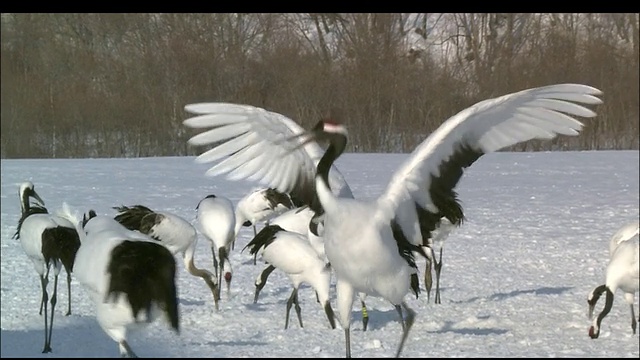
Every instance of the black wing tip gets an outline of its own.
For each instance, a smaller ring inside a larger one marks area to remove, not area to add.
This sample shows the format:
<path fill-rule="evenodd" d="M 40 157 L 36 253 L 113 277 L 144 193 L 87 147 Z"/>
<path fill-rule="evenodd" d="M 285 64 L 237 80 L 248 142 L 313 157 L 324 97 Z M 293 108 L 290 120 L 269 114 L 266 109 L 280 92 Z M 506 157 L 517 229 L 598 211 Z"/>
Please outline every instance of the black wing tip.
<path fill-rule="evenodd" d="M 417 272 L 410 275 L 410 279 L 411 277 L 410 286 L 416 297 L 417 300 L 421 291 L 419 285 L 419 280 Z"/>
<path fill-rule="evenodd" d="M 283 228 L 275 224 L 270 225 L 266 226 L 258 232 L 254 238 L 243 248 L 241 252 L 242 252 L 247 248 L 249 248 L 250 254 L 254 256 L 254 263 L 258 252 L 260 248 L 264 247 L 266 248 L 269 244 L 273 242 L 277 233 L 281 231 L 285 231 Z"/>
<path fill-rule="evenodd" d="M 393 236 L 396 241 L 398 247 L 398 251 L 401 257 L 403 257 L 407 263 L 411 268 L 417 269 L 417 266 L 415 262 L 414 251 L 419 253 L 426 258 L 427 256 L 422 247 L 412 244 L 407 238 L 403 232 L 399 224 L 393 219 L 390 224 L 392 230 Z"/>
<path fill-rule="evenodd" d="M 128 206 L 123 205 L 119 206 L 115 206 L 112 208 L 119 212 L 141 211 L 144 212 L 153 212 L 151 209 L 143 205 L 137 204 L 136 205 Z"/>
<path fill-rule="evenodd" d="M 279 191 L 275 188 L 267 188 L 264 193 L 272 209 L 276 208 L 278 204 L 281 204 L 287 208 L 290 209 L 294 208 L 295 206 L 290 195 L 284 192 Z"/>
<path fill-rule="evenodd" d="M 143 219 L 147 216 L 155 213 L 154 211 L 147 207 L 143 205 L 135 205 L 131 206 L 127 206 L 113 207 L 119 212 L 114 218 L 115 220 L 130 230 L 141 230 Z"/>

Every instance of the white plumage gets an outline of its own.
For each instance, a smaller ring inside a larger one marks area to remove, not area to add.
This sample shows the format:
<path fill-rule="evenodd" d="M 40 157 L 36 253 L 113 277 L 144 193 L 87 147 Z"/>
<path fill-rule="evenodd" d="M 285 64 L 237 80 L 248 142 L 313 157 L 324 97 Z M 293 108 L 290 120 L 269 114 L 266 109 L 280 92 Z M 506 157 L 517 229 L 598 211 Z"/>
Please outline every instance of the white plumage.
<path fill-rule="evenodd" d="M 270 225 L 274 226 L 276 225 L 281 227 L 284 231 L 296 233 L 304 236 L 308 233 L 310 237 L 307 238 L 320 259 L 325 259 L 324 252 L 324 245 L 321 238 L 313 235 L 309 229 L 309 223 L 315 213 L 307 206 L 300 207 L 289 210 L 274 218 Z M 254 303 L 257 303 L 260 291 L 263 289 L 269 276 L 275 269 L 275 267 L 269 264 L 258 276 L 255 281 Z M 311 242 L 311 236 L 321 241 L 317 241 Z"/>
<path fill-rule="evenodd" d="M 332 329 L 335 328 L 334 314 L 329 301 L 330 271 L 325 265 L 325 261 L 319 257 L 316 252 L 311 246 L 306 236 L 295 232 L 286 231 L 278 225 L 269 225 L 264 228 L 249 242 L 245 248 L 249 248 L 250 254 L 256 256 L 260 255 L 262 259 L 274 267 L 284 272 L 289 278 L 293 286 L 293 290 L 287 302 L 287 308 L 285 322 L 285 330 L 288 326 L 290 309 L 294 304 L 301 328 L 302 326 L 301 311 L 298 300 L 298 289 L 301 283 L 306 283 L 312 286 L 316 292 L 319 301 L 326 313 Z"/>
<path fill-rule="evenodd" d="M 271 219 L 285 212 L 290 209 L 294 208 L 294 204 L 288 195 L 271 188 L 255 188 L 242 198 L 238 202 L 235 208 L 236 222 L 234 233 L 236 238 L 242 226 L 252 226 L 254 231 L 254 237 L 257 233 L 255 225 L 261 222 L 265 222 L 268 224 Z"/>
<path fill-rule="evenodd" d="M 574 103 L 599 104 L 600 91 L 592 87 L 575 84 L 562 84 L 530 89 L 479 102 L 448 119 L 419 145 L 394 174 L 385 190 L 377 199 L 365 201 L 337 197 L 331 192 L 329 170 L 346 147 L 347 131 L 343 126 L 331 121 L 320 121 L 312 131 L 302 135 L 289 132 L 280 132 L 281 125 L 272 128 L 274 113 L 250 106 L 206 105 L 187 106 L 185 110 L 197 113 L 210 112 L 214 113 L 186 120 L 185 125 L 193 127 L 216 127 L 192 138 L 189 143 L 202 145 L 233 138 L 225 143 L 202 154 L 198 159 L 202 162 L 215 161 L 228 154 L 219 148 L 231 143 L 239 151 L 211 168 L 209 174 L 228 174 L 233 178 L 249 178 L 288 193 L 310 205 L 315 212 L 324 212 L 324 238 L 326 255 L 336 273 L 339 320 L 345 330 L 346 354 L 350 356 L 350 313 L 355 291 L 383 297 L 393 304 L 401 315 L 403 307 L 408 313 L 396 355 L 400 354 L 416 314 L 403 302 L 410 285 L 410 275 L 416 271 L 412 251 L 422 251 L 437 223 L 443 218 L 460 225 L 464 217 L 454 189 L 464 170 L 484 154 L 531 139 L 550 139 L 559 134 L 577 136 L 583 125 L 571 116 L 594 117 L 595 112 Z M 314 140 L 329 140 L 329 146 L 316 168 L 300 148 Z M 261 126 L 261 131 L 251 131 Z M 286 141 L 287 146 L 277 146 Z"/>
<path fill-rule="evenodd" d="M 304 129 L 292 120 L 283 115 L 252 106 L 227 103 L 200 103 L 184 106 L 187 112 L 200 115 L 184 120 L 184 125 L 194 128 L 212 128 L 193 137 L 188 141 L 190 145 L 210 145 L 220 141 L 222 143 L 198 156 L 195 160 L 200 163 L 209 163 L 225 158 L 205 173 L 210 176 L 228 174 L 228 179 L 243 179 L 276 185 L 270 186 L 282 192 L 293 193 L 281 190 L 288 187 L 292 173 L 303 173 L 309 170 L 315 171 L 315 166 L 323 154 L 322 148 L 316 143 L 307 143 L 298 151 L 286 154 L 294 146 L 287 141 L 293 136 L 303 133 Z M 352 192 L 341 173 L 333 166 L 329 176 L 329 181 L 337 196 L 353 198 Z M 313 187 L 313 181 L 305 175 L 300 180 Z M 298 190 L 306 191 L 306 188 L 300 185 Z M 312 197 L 314 193 L 305 193 Z"/>
<path fill-rule="evenodd" d="M 315 214 L 308 206 L 302 206 L 304 207 L 295 208 L 288 211 L 275 218 L 271 221 L 271 225 L 278 225 L 285 230 L 308 236 L 307 237 L 308 241 L 317 254 L 319 258 L 326 259 L 324 247 L 324 242 L 321 236 L 314 234 L 311 230 L 309 224 Z M 321 221 L 317 226 L 317 232 L 322 235 L 323 232 L 323 225 Z"/>
<path fill-rule="evenodd" d="M 197 213 L 197 222 L 201 233 L 210 241 L 213 260 L 213 266 L 218 279 L 218 284 L 221 285 L 223 274 L 227 287 L 227 295 L 230 296 L 230 283 L 232 279 L 232 268 L 229 258 L 229 253 L 235 238 L 236 219 L 233 204 L 230 200 L 225 197 L 211 194 L 202 199 L 196 207 Z"/>
<path fill-rule="evenodd" d="M 45 337 L 43 353 L 52 352 L 51 343 L 55 306 L 57 302 L 57 291 L 58 277 L 63 265 L 67 273 L 68 303 L 67 315 L 71 315 L 71 272 L 73 271 L 75 256 L 81 243 L 75 225 L 70 222 L 63 212 L 59 214 L 49 214 L 44 206 L 44 202 L 36 192 L 33 183 L 28 181 L 20 185 L 18 194 L 21 201 L 22 214 L 14 238 L 18 238 L 25 253 L 32 262 L 34 268 L 40 278 L 42 293 L 39 314 L 42 315 L 42 310 L 44 306 Z M 49 319 L 48 308 L 49 294 L 47 290 L 51 265 L 53 265 L 54 275 L 53 293 L 50 299 L 51 313 Z M 33 198 L 41 204 L 31 204 L 30 198 Z"/>
<path fill-rule="evenodd" d="M 114 219 L 130 230 L 137 230 L 159 241 L 163 245 L 169 249 L 172 254 L 181 254 L 186 269 L 191 275 L 202 278 L 212 292 L 216 309 L 218 309 L 219 290 L 217 277 L 209 271 L 196 267 L 194 261 L 194 257 L 197 244 L 197 233 L 195 227 L 189 222 L 183 218 L 173 213 L 160 211 L 154 211 L 142 205 L 136 205 L 131 207 L 122 206 L 113 208 L 119 212 Z"/>
<path fill-rule="evenodd" d="M 609 247 L 609 252 L 611 258 L 614 253 L 616 248 L 621 244 L 625 242 L 630 240 L 639 235 L 640 231 L 640 221 L 632 222 L 625 225 L 618 229 L 614 235 L 610 238 Z"/>
<path fill-rule="evenodd" d="M 589 335 L 593 340 L 599 337 L 601 322 L 611 309 L 615 293 L 619 289 L 623 292 L 625 301 L 629 305 L 631 314 L 631 326 L 633 334 L 636 334 L 637 321 L 635 316 L 634 307 L 635 293 L 639 291 L 640 278 L 639 245 L 638 237 L 640 222 L 634 221 L 623 226 L 610 238 L 610 259 L 606 271 L 606 280 L 605 284 L 595 287 L 588 296 L 589 313 L 589 318 L 592 318 L 593 312 L 596 304 L 601 295 L 605 292 L 605 305 L 603 309 L 595 319 L 593 319 L 592 325 L 589 329 Z"/>
<path fill-rule="evenodd" d="M 286 180 L 281 176 L 289 176 L 288 171 L 294 171 L 300 162 L 305 163 L 314 168 L 324 152 L 317 143 L 309 143 L 293 154 L 296 159 L 289 159 L 283 164 L 277 156 L 286 152 L 290 147 L 286 140 L 292 136 L 303 133 L 304 129 L 290 119 L 280 114 L 249 106 L 227 103 L 199 103 L 185 106 L 186 111 L 200 115 L 183 121 L 186 126 L 197 128 L 215 127 L 195 136 L 188 141 L 192 145 L 207 145 L 217 142 L 221 143 L 197 157 L 196 162 L 205 163 L 227 158 L 210 169 L 206 174 L 212 176 L 229 173 L 228 179 L 236 179 L 259 180 L 263 175 L 268 178 Z M 330 185 L 337 196 L 353 198 L 353 193 L 338 169 L 332 166 L 329 176 Z M 303 234 L 307 233 L 310 218 L 306 219 L 307 214 L 313 217 L 315 212 L 308 210 L 299 219 L 291 220 L 285 229 Z M 236 221 L 234 232 L 237 237 L 240 227 L 250 218 L 243 213 L 245 199 L 252 197 L 253 191 L 240 200 L 236 208 Z M 310 240 L 316 250 L 324 256 L 324 246 L 321 238 L 311 235 Z M 243 173 L 248 168 L 254 176 L 244 177 Z M 297 223 L 298 229 L 290 229 L 292 223 Z M 307 192 L 306 197 L 314 195 Z M 299 187 L 304 191 L 305 187 Z"/>
<path fill-rule="evenodd" d="M 309 229 L 309 222 L 315 213 L 307 206 L 291 209 L 270 220 L 270 225 L 277 225 L 288 231 L 295 232 L 301 234 L 306 234 Z M 320 252 L 324 253 L 323 248 Z"/>
<path fill-rule="evenodd" d="M 271 225 L 277 225 L 289 232 L 297 233 L 306 238 L 317 255 L 321 259 L 326 263 L 327 262 L 324 247 L 324 241 L 322 237 L 315 234 L 310 230 L 309 223 L 315 214 L 307 205 L 299 208 L 295 208 L 288 211 L 275 218 L 271 221 Z M 255 286 L 254 303 L 257 303 L 260 291 L 263 289 L 269 276 L 275 268 L 270 264 L 256 277 Z M 361 310 L 363 318 L 363 330 L 366 331 L 368 322 L 368 314 L 365 301 L 366 297 L 365 293 L 358 293 L 361 304 Z M 323 234 L 323 225 L 321 221 L 317 226 L 317 233 Z"/>
<path fill-rule="evenodd" d="M 126 340 L 127 332 L 141 329 L 162 315 L 166 317 L 173 329 L 179 332 L 179 320 L 177 294 L 175 283 L 175 260 L 170 251 L 156 240 L 136 231 L 129 231 L 112 218 L 105 216 L 97 216 L 84 221 L 84 231 L 81 246 L 77 253 L 75 268 L 77 278 L 89 292 L 96 306 L 96 317 L 104 332 L 117 343 L 122 357 L 137 357 Z"/>

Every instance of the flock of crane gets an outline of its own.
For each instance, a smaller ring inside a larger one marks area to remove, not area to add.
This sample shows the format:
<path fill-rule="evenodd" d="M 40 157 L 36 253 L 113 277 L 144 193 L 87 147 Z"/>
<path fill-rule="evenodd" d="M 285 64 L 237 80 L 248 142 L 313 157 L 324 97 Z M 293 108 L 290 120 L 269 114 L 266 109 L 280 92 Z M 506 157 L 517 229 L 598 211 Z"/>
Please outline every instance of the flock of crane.
<path fill-rule="evenodd" d="M 15 235 L 41 278 L 42 296 L 40 314 L 44 308 L 45 334 L 43 354 L 50 351 L 59 272 L 65 267 L 69 296 L 67 315 L 71 313 L 71 273 L 89 291 L 96 306 L 96 317 L 103 330 L 118 344 L 121 356 L 136 357 L 126 339 L 126 332 L 165 316 L 174 330 L 179 330 L 179 311 L 175 282 L 176 264 L 174 256 L 181 253 L 187 272 L 203 279 L 210 290 L 217 310 L 223 278 L 228 292 L 234 271 L 229 256 L 241 226 L 253 226 L 254 237 L 243 249 L 267 263 L 255 282 L 255 303 L 270 274 L 277 269 L 288 275 L 293 288 L 286 305 L 285 329 L 292 306 L 302 327 L 298 290 L 302 282 L 312 286 L 333 330 L 337 319 L 345 334 L 345 356 L 351 357 L 350 338 L 351 311 L 356 294 L 362 304 L 363 330 L 367 330 L 366 296 L 382 297 L 396 308 L 403 331 L 396 353 L 399 357 L 417 314 L 403 300 L 408 293 L 420 294 L 416 254 L 427 258 L 423 281 L 429 298 L 432 285 L 432 267 L 436 275 L 435 303 L 440 303 L 439 284 L 444 240 L 465 218 L 455 189 L 465 169 L 483 155 L 531 139 L 554 139 L 557 135 L 576 136 L 584 125 L 573 117 L 593 117 L 597 114 L 581 104 L 600 105 L 600 90 L 581 84 L 561 84 L 529 89 L 480 102 L 451 117 L 421 143 L 400 166 L 378 199 L 357 200 L 334 162 L 345 150 L 348 129 L 337 119 L 322 119 L 308 132 L 283 115 L 252 106 L 226 103 L 204 103 L 187 105 L 184 110 L 195 115 L 183 121 L 185 126 L 205 130 L 189 139 L 189 145 L 211 147 L 196 158 L 199 163 L 214 163 L 206 175 L 226 175 L 229 179 L 254 181 L 266 187 L 256 189 L 236 204 L 219 194 L 205 196 L 198 204 L 196 226 L 175 214 L 153 210 L 143 205 L 115 207 L 116 216 L 98 215 L 92 209 L 80 216 L 67 206 L 50 214 L 31 182 L 24 182 L 19 189 L 22 212 Z M 605 307 L 593 321 L 588 335 L 597 339 L 602 321 L 610 310 L 615 292 L 620 289 L 631 308 L 632 330 L 636 333 L 636 316 L 633 309 L 634 295 L 638 290 L 638 220 L 624 226 L 610 239 L 610 257 L 605 283 L 595 288 L 587 297 L 590 319 L 600 295 L 605 294 Z M 194 254 L 198 231 L 211 243 L 213 273 L 194 265 Z M 335 277 L 337 315 L 331 305 L 330 282 Z M 47 288 L 51 264 L 54 272 L 53 292 L 50 298 Z M 263 221 L 267 223 L 259 232 L 255 226 Z"/>

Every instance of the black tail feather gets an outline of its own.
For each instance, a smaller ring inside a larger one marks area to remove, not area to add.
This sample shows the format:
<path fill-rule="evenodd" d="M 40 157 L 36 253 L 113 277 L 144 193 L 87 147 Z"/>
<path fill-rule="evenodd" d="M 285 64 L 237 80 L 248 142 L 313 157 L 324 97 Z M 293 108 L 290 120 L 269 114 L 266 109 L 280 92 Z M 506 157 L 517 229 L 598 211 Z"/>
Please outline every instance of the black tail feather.
<path fill-rule="evenodd" d="M 278 225 L 268 225 L 263 228 L 243 249 L 249 248 L 251 255 L 254 255 L 254 265 L 256 260 L 258 251 L 262 247 L 266 247 L 275 240 L 275 235 L 279 232 L 285 230 Z"/>
<path fill-rule="evenodd" d="M 291 198 L 288 194 L 280 192 L 273 188 L 268 188 L 265 195 L 269 202 L 271 208 L 274 209 L 276 208 L 278 204 L 282 204 L 284 206 L 290 209 L 294 208 L 295 206 Z"/>
<path fill-rule="evenodd" d="M 419 279 L 417 273 L 412 273 L 411 276 L 410 286 L 413 293 L 415 294 L 417 300 L 419 297 L 420 290 L 419 283 Z"/>
<path fill-rule="evenodd" d="M 46 263 L 53 259 L 60 260 L 67 271 L 72 273 L 76 254 L 80 246 L 80 240 L 79 235 L 76 229 L 60 226 L 58 227 L 50 228 L 45 230 L 42 235 L 42 252 Z"/>
<path fill-rule="evenodd" d="M 142 219 L 147 215 L 153 213 L 152 210 L 142 205 L 135 205 L 130 207 L 124 206 L 116 207 L 112 207 L 119 213 L 113 218 L 128 229 L 131 230 L 140 230 L 142 225 Z"/>
<path fill-rule="evenodd" d="M 176 263 L 173 255 L 162 245 L 150 242 L 125 240 L 113 249 L 108 267 L 108 271 L 111 275 L 107 298 L 122 293 L 126 294 L 136 318 L 142 309 L 147 313 L 148 320 L 152 306 L 155 302 L 167 315 L 174 330 L 179 331 L 179 319 L 176 287 L 175 282 Z"/>
<path fill-rule="evenodd" d="M 428 257 L 421 246 L 417 246 L 409 242 L 396 221 L 392 220 L 390 225 L 391 225 L 393 236 L 397 243 L 398 247 L 399 254 L 403 257 L 410 267 L 417 269 L 416 263 L 415 262 L 414 251 L 419 253 L 426 258 Z"/>
<path fill-rule="evenodd" d="M 82 224 L 82 228 L 84 229 L 89 220 L 97 216 L 96 212 L 92 209 L 91 208 L 88 212 L 88 216 L 87 218 L 87 214 L 83 214 Z"/>

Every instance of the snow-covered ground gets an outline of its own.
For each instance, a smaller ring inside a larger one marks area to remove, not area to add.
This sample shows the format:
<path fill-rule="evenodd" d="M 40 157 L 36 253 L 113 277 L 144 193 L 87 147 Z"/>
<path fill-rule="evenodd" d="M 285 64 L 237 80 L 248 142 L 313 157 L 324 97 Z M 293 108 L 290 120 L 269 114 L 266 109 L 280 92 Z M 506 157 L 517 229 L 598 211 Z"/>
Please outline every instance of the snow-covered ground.
<path fill-rule="evenodd" d="M 443 256 L 442 305 L 429 304 L 424 291 L 419 300 L 407 295 L 407 301 L 417 312 L 417 318 L 402 355 L 409 357 L 639 357 L 639 337 L 631 333 L 629 309 L 618 291 L 611 313 L 604 319 L 599 340 L 589 339 L 586 296 L 592 288 L 604 282 L 609 237 L 624 224 L 639 217 L 639 151 L 604 151 L 600 152 L 500 153 L 485 155 L 468 170 L 457 187 L 468 220 L 447 239 Z M 208 194 L 224 195 L 235 203 L 257 184 L 204 177 L 207 165 L 193 163 L 193 157 L 168 158 L 43 160 L 1 160 L 1 357 L 41 357 L 44 321 L 38 314 L 40 291 L 39 279 L 17 240 L 12 239 L 20 214 L 18 187 L 22 181 L 31 180 L 51 211 L 66 201 L 78 211 L 96 210 L 99 214 L 115 215 L 112 206 L 140 204 L 175 213 L 193 222 L 197 203 Z M 289 329 L 284 330 L 285 304 L 291 290 L 287 277 L 277 271 L 272 274 L 257 304 L 253 304 L 254 280 L 265 265 L 254 266 L 249 251 L 239 252 L 252 236 L 252 228 L 243 228 L 231 257 L 234 268 L 231 298 L 224 294 L 216 313 L 210 292 L 202 280 L 188 274 L 179 260 L 178 282 L 181 333 L 177 335 L 160 320 L 142 332 L 129 334 L 129 343 L 140 357 L 344 357 L 344 331 L 331 329 L 312 289 L 303 284 L 299 294 L 305 328 L 299 327 L 293 311 Z M 61 276 L 52 343 L 53 352 L 43 357 L 118 357 L 118 347 L 100 328 L 94 316 L 94 307 L 83 287 L 75 279 L 72 284 L 72 316 L 64 317 L 67 301 L 66 280 Z M 395 309 L 384 300 L 368 297 L 369 329 L 363 333 L 358 303 L 353 303 L 352 352 L 354 357 L 393 357 L 402 332 Z M 380 193 L 405 154 L 346 154 L 336 162 L 358 198 L 373 198 Z M 208 242 L 200 237 L 195 264 L 212 269 L 211 256 Z M 425 265 L 422 259 L 418 263 L 422 273 Z M 335 293 L 332 289 L 332 302 L 335 307 Z M 602 310 L 602 299 L 596 310 Z"/>

